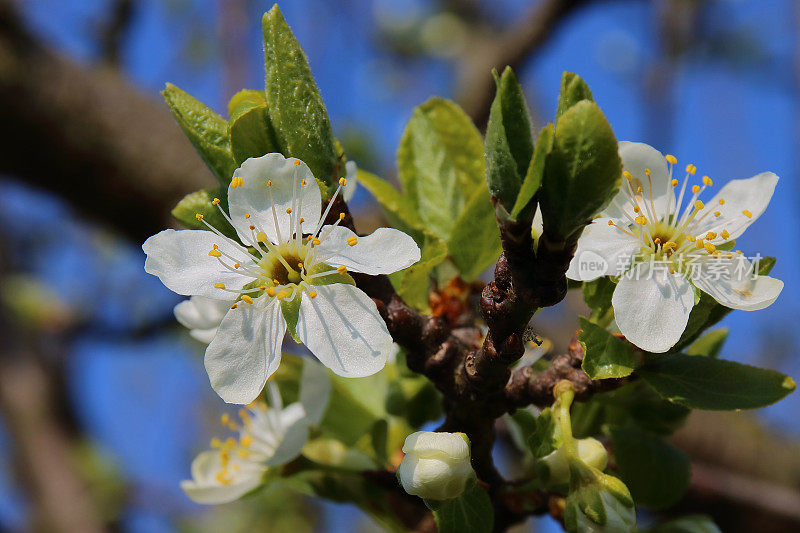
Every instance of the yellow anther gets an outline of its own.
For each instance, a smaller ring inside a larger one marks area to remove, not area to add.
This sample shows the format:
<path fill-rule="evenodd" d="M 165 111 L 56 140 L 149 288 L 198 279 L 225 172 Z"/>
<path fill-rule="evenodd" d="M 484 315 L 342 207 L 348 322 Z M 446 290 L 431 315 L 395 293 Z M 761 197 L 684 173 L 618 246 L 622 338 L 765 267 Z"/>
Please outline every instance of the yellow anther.
<path fill-rule="evenodd" d="M 704 242 L 702 238 L 697 238 L 695 242 L 695 245 L 697 249 L 702 249 L 704 246 Z"/>
<path fill-rule="evenodd" d="M 238 269 L 240 267 L 240 263 L 236 262 L 238 263 L 234 263 L 234 268 Z"/>
<path fill-rule="evenodd" d="M 339 219 L 341 220 L 344 220 L 345 216 L 345 213 L 341 212 L 339 215 Z"/>
<path fill-rule="evenodd" d="M 240 417 L 247 424 L 250 420 L 250 416 L 249 412 L 245 409 L 241 407 L 238 411 L 239 418 Z"/>
<path fill-rule="evenodd" d="M 676 179 L 672 179 L 671 182 L 672 187 L 677 187 L 678 183 L 678 180 Z"/>
<path fill-rule="evenodd" d="M 291 214 L 292 210 L 292 208 L 290 207 L 286 209 L 286 213 L 289 214 Z"/>
<path fill-rule="evenodd" d="M 642 193 L 643 191 L 642 187 L 638 187 L 637 190 L 638 193 Z"/>
<path fill-rule="evenodd" d="M 302 216 L 299 220 L 300 225 L 301 224 L 305 222 L 305 220 Z"/>
<path fill-rule="evenodd" d="M 212 247 L 215 251 L 216 250 L 218 249 L 218 245 L 217 244 L 213 244 Z"/>
<path fill-rule="evenodd" d="M 304 179 L 301 180 L 301 185 L 303 186 L 307 185 L 307 181 Z"/>
<path fill-rule="evenodd" d="M 245 213 L 244 217 L 245 219 L 249 219 L 251 217 L 250 213 Z"/>
<path fill-rule="evenodd" d="M 668 242 L 664 244 L 664 250 L 667 251 L 671 249 L 677 249 L 678 246 L 677 243 L 676 243 L 672 241 L 668 241 Z"/>
<path fill-rule="evenodd" d="M 216 206 L 217 205 L 220 203 L 220 199 L 218 198 L 214 198 L 211 203 Z"/>
<path fill-rule="evenodd" d="M 716 247 L 712 244 L 707 242 L 704 246 L 707 252 L 710 254 L 714 253 L 716 251 Z"/>
<path fill-rule="evenodd" d="M 676 165 L 677 161 L 676 157 L 670 154 L 666 154 L 665 158 L 669 163 L 674 165 L 675 163 Z"/>
<path fill-rule="evenodd" d="M 337 267 L 337 271 L 341 274 L 345 274 L 347 272 L 347 268 L 343 265 L 339 265 L 341 266 Z"/>
<path fill-rule="evenodd" d="M 232 306 L 231 304 L 231 309 L 235 309 L 239 306 L 237 304 L 233 304 Z"/>
<path fill-rule="evenodd" d="M 270 188 L 273 184 L 272 180 L 268 180 L 267 182 L 267 186 L 270 186 Z"/>
<path fill-rule="evenodd" d="M 249 228 L 250 230 L 254 230 L 255 229 L 255 225 L 251 224 L 250 223 Z"/>
<path fill-rule="evenodd" d="M 319 245 L 321 241 L 317 238 L 313 238 L 312 240 L 312 244 L 315 245 Z"/>
<path fill-rule="evenodd" d="M 725 200 L 722 198 L 720 198 L 718 202 L 720 206 L 725 204 Z"/>
<path fill-rule="evenodd" d="M 692 189 L 693 194 L 697 194 L 699 192 L 700 188 L 698 185 L 694 185 L 693 184 Z"/>
<path fill-rule="evenodd" d="M 272 287 L 270 287 L 266 289 L 266 291 L 267 295 L 271 297 L 275 297 L 276 293 L 275 289 Z"/>
<path fill-rule="evenodd" d="M 250 435 L 244 435 L 240 440 L 240 442 L 241 446 L 245 447 L 249 447 L 253 440 L 253 437 Z"/>
<path fill-rule="evenodd" d="M 245 459 L 249 457 L 250 456 L 250 452 L 246 450 L 240 449 L 236 452 L 238 457 Z"/>
<path fill-rule="evenodd" d="M 222 254 L 217 250 L 212 250 L 208 252 L 208 255 L 214 257 L 221 257 Z"/>
<path fill-rule="evenodd" d="M 224 289 L 226 288 L 224 283 L 215 283 L 214 286 L 215 288 L 220 289 Z"/>
<path fill-rule="evenodd" d="M 248 295 L 241 295 L 241 300 L 245 301 L 246 303 L 251 304 L 253 303 L 253 299 Z"/>
<path fill-rule="evenodd" d="M 644 215 L 640 215 L 635 218 L 635 222 L 638 224 L 643 225 L 647 224 L 647 219 Z"/>
<path fill-rule="evenodd" d="M 203 220 L 204 216 L 202 214 L 198 213 L 195 216 L 198 221 L 199 221 Z"/>
<path fill-rule="evenodd" d="M 657 245 L 661 243 L 661 239 L 657 237 L 654 240 L 654 244 Z"/>
<path fill-rule="evenodd" d="M 230 484 L 232 480 L 228 477 L 228 471 L 226 470 L 222 470 L 216 474 L 215 477 L 216 481 L 217 481 L 221 484 L 226 485 Z"/>
<path fill-rule="evenodd" d="M 613 226 L 616 224 L 612 221 L 614 220 L 609 220 L 608 223 L 609 226 Z"/>
<path fill-rule="evenodd" d="M 220 421 L 222 425 L 227 427 L 229 425 L 230 421 L 230 415 L 227 413 L 223 413 L 220 418 Z"/>
<path fill-rule="evenodd" d="M 728 252 L 730 253 L 726 254 L 726 258 L 730 259 L 733 258 L 734 253 Z"/>
<path fill-rule="evenodd" d="M 688 164 L 686 167 L 686 172 L 691 175 L 693 175 L 695 174 L 697 169 L 695 165 L 691 164 Z"/>
<path fill-rule="evenodd" d="M 259 288 L 259 290 L 263 290 L 262 291 L 266 290 L 266 285 L 260 285 Z"/>
<path fill-rule="evenodd" d="M 631 180 L 632 178 L 632 176 L 629 171 L 625 170 L 624 172 L 623 170 L 623 175 L 626 179 Z"/>
<path fill-rule="evenodd" d="M 357 244 L 357 237 L 353 236 L 347 239 L 347 244 L 352 247 L 353 246 L 356 244 Z"/>
<path fill-rule="evenodd" d="M 639 213 L 641 210 L 639 206 L 638 205 L 633 207 L 634 211 L 634 212 Z"/>
<path fill-rule="evenodd" d="M 651 170 L 649 168 L 645 168 L 645 174 L 648 176 L 652 175 L 651 174 Z"/>
<path fill-rule="evenodd" d="M 301 262 L 299 262 L 297 266 L 298 269 L 303 269 L 303 263 Z"/>
<path fill-rule="evenodd" d="M 702 177 L 702 180 L 705 185 L 711 187 L 709 186 L 713 186 L 713 182 L 711 178 L 707 175 Z"/>
<path fill-rule="evenodd" d="M 292 163 L 296 166 L 299 166 L 301 162 L 299 161 L 301 160 L 296 160 Z"/>
<path fill-rule="evenodd" d="M 232 178 L 231 185 L 232 188 L 238 188 L 243 187 L 243 178 L 240 176 L 236 176 Z"/>
<path fill-rule="evenodd" d="M 715 217 L 717 217 L 721 216 L 721 212 L 719 211 L 715 211 L 714 214 Z"/>
<path fill-rule="evenodd" d="M 686 240 L 690 242 L 694 242 L 695 240 L 694 236 L 688 235 L 686 236 Z"/>
<path fill-rule="evenodd" d="M 342 177 L 339 180 L 339 185 L 344 186 L 346 186 L 347 182 L 346 178 Z"/>
<path fill-rule="evenodd" d="M 210 442 L 210 447 L 215 449 L 221 447 L 222 445 L 221 441 L 217 437 L 213 437 Z"/>
<path fill-rule="evenodd" d="M 699 210 L 698 211 L 703 209 L 704 208 L 704 204 L 702 201 L 698 200 L 696 200 L 694 204 L 695 209 Z"/>
<path fill-rule="evenodd" d="M 743 210 L 742 213 L 743 214 L 747 217 L 750 218 L 752 218 L 752 213 L 748 210 Z"/>
<path fill-rule="evenodd" d="M 264 231 L 260 232 L 256 235 L 256 239 L 261 242 L 265 242 L 269 239 Z"/>
<path fill-rule="evenodd" d="M 720 234 L 720 236 L 724 239 L 728 239 L 730 236 L 729 232 L 726 230 L 724 228 Z"/>
<path fill-rule="evenodd" d="M 309 294 L 309 295 L 311 298 L 315 298 L 317 295 L 318 294 L 314 291 L 310 291 Z"/>
<path fill-rule="evenodd" d="M 276 279 L 273 279 L 273 281 L 274 285 L 279 286 L 277 285 L 281 285 L 280 281 Z"/>
<path fill-rule="evenodd" d="M 277 295 L 277 297 L 280 301 L 281 300 L 287 296 L 289 295 L 284 291 L 280 291 Z"/>
<path fill-rule="evenodd" d="M 716 238 L 717 237 L 717 233 L 713 232 L 708 232 L 706 235 L 706 240 L 712 240 Z"/>

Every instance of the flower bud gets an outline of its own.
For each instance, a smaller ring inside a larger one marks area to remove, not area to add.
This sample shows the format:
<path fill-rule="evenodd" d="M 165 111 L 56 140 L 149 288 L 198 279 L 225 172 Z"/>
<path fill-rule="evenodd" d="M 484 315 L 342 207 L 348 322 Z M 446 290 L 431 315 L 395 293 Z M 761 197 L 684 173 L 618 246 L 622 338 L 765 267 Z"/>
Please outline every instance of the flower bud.
<path fill-rule="evenodd" d="M 464 491 L 468 482 L 475 478 L 470 462 L 470 451 L 467 437 L 460 433 L 418 431 L 410 435 L 406 439 L 402 450 L 406 454 L 397 471 L 398 479 L 407 493 L 431 500 L 445 500 L 459 497 Z"/>
<path fill-rule="evenodd" d="M 622 533 L 636 531 L 636 521 L 634 503 L 625 484 L 616 477 L 604 474 L 597 469 L 576 461 L 568 461 L 571 474 L 570 492 L 567 498 L 564 516 L 566 530 L 571 533 Z"/>
<path fill-rule="evenodd" d="M 543 458 L 537 466 L 539 470 L 541 479 L 551 485 L 560 485 L 569 483 L 570 479 L 570 472 L 564 448 L 562 446 Z M 597 440 L 592 437 L 588 438 L 576 440 L 578 455 L 582 462 L 601 471 L 607 466 L 608 454 L 604 446 Z"/>

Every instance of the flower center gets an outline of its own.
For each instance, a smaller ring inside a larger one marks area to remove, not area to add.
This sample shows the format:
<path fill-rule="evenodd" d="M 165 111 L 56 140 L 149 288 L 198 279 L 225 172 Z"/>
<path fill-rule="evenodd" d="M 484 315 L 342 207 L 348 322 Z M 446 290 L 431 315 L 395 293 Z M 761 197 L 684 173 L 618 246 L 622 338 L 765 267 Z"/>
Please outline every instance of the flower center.
<path fill-rule="evenodd" d="M 293 285 L 302 281 L 307 267 L 303 262 L 308 255 L 308 248 L 304 246 L 297 247 L 293 242 L 278 245 L 272 250 L 265 254 L 259 264 L 262 273 L 264 277 L 264 281 L 268 281 L 275 286 L 286 285 Z"/>

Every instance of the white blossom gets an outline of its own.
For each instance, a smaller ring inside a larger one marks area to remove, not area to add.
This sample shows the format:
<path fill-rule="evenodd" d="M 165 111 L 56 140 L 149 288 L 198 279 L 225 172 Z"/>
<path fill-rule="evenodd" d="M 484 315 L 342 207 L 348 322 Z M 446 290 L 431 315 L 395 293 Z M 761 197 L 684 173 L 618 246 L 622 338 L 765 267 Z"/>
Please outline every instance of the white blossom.
<path fill-rule="evenodd" d="M 568 278 L 581 281 L 590 281 L 605 275 L 620 276 L 612 300 L 616 323 L 624 336 L 635 345 L 652 352 L 666 352 L 680 339 L 696 299 L 695 288 L 708 294 L 721 304 L 734 309 L 755 310 L 764 308 L 775 302 L 784 284 L 775 278 L 757 275 L 757 265 L 749 261 L 740 251 L 730 251 L 735 241 L 766 209 L 778 180 L 776 174 L 765 172 L 748 179 L 731 181 L 706 203 L 700 200 L 702 193 L 714 184 L 707 175 L 696 181 L 696 167 L 688 164 L 683 182 L 672 176 L 677 160 L 671 155 L 665 156 L 646 144 L 621 142 L 618 147 L 624 170 L 621 190 L 607 209 L 584 230 L 567 273 Z"/>
<path fill-rule="evenodd" d="M 420 249 L 409 236 L 395 229 L 381 228 L 363 238 L 339 224 L 346 216 L 342 213 L 333 225 L 323 225 L 333 205 L 333 200 L 347 185 L 347 178 L 339 179 L 339 186 L 323 214 L 320 191 L 314 176 L 302 161 L 275 153 L 247 160 L 235 172 L 228 190 L 229 214 L 219 210 L 235 229 L 243 245 L 225 236 L 198 215 L 210 230 L 165 230 L 145 241 L 143 248 L 147 256 L 145 271 L 157 276 L 169 288 L 179 294 L 234 301 L 205 353 L 205 365 L 213 388 L 226 402 L 248 404 L 258 395 L 280 362 L 282 340 L 287 329 L 297 341 L 304 343 L 319 360 L 337 374 L 347 377 L 361 377 L 377 373 L 396 349 L 374 302 L 353 284 L 349 271 L 375 275 L 393 273 L 419 261 Z"/>
<path fill-rule="evenodd" d="M 271 383 L 266 387 L 270 403 L 258 401 L 239 411 L 240 424 L 235 422 L 225 413 L 221 420 L 223 426 L 239 435 L 224 440 L 212 439 L 211 450 L 200 453 L 191 464 L 192 479 L 183 481 L 180 486 L 193 501 L 205 504 L 216 504 L 229 502 L 237 499 L 261 485 L 265 473 L 269 467 L 284 464 L 298 457 L 308 438 L 309 427 L 318 425 L 326 411 L 331 389 L 331 385 L 325 369 L 314 361 L 306 360 L 303 367 L 299 401 L 284 407 L 277 386 Z"/>
<path fill-rule="evenodd" d="M 419 431 L 407 436 L 402 450 L 405 455 L 397 471 L 398 478 L 407 493 L 431 500 L 443 500 L 455 498 L 464 492 L 467 484 L 475 475 L 471 467 L 469 446 L 465 438 L 458 434 L 442 432 Z"/>
<path fill-rule="evenodd" d="M 207 345 L 212 341 L 223 318 L 234 302 L 233 300 L 219 300 L 198 296 L 194 296 L 177 304 L 174 309 L 174 314 L 179 323 L 189 329 L 189 335 Z"/>

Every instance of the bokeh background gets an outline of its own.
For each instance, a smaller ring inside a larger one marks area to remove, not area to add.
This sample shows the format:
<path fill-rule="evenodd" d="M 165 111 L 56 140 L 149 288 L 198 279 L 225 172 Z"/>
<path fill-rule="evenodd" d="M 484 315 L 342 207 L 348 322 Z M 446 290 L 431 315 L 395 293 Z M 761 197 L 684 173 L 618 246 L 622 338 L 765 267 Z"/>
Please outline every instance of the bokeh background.
<path fill-rule="evenodd" d="M 201 364 L 203 347 L 189 338 L 173 320 L 171 309 L 180 299 L 143 271 L 142 240 L 168 223 L 166 206 L 212 180 L 169 116 L 158 94 L 168 80 L 225 114 L 227 101 L 238 89 L 263 87 L 260 16 L 272 3 L 251 0 L 0 0 L 0 412 L 0 531 L 28 531 L 41 513 L 63 513 L 72 531 L 113 530 L 138 532 L 197 531 L 346 531 L 375 529 L 357 510 L 278 492 L 211 510 L 191 503 L 178 488 L 195 453 L 205 447 L 225 406 L 211 391 Z M 482 126 L 493 87 L 488 68 L 512 63 L 522 80 L 538 128 L 553 118 L 562 70 L 576 71 L 587 81 L 620 140 L 643 140 L 721 182 L 770 170 L 782 177 L 770 208 L 737 244 L 745 252 L 779 256 L 773 274 L 787 283 L 778 303 L 759 313 L 734 312 L 723 323 L 731 330 L 724 357 L 769 366 L 799 378 L 798 334 L 800 254 L 799 163 L 800 5 L 789 0 L 536 0 L 284 0 L 280 6 L 307 53 L 337 135 L 360 166 L 392 180 L 396 147 L 413 107 L 435 95 L 456 99 Z M 695 475 L 681 510 L 714 512 L 725 531 L 800 531 L 800 395 L 757 413 L 695 414 L 674 441 L 693 456 Z M 580 303 L 574 298 L 540 317 L 536 327 L 561 347 L 576 326 Z M 353 199 L 364 228 L 381 220 L 373 201 L 362 188 Z M 528 530 L 559 531 L 548 518 L 525 525 Z"/>

